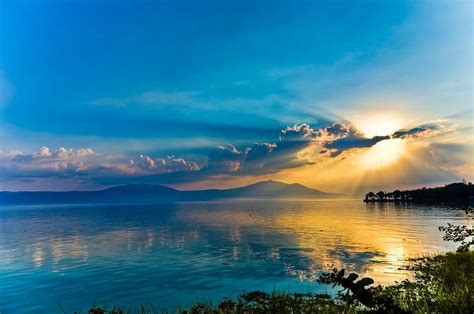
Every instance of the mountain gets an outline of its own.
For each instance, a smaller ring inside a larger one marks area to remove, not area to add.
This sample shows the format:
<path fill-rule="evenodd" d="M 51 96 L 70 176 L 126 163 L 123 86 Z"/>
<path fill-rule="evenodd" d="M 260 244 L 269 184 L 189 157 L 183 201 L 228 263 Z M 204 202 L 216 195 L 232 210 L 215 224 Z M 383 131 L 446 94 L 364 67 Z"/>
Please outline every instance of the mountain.
<path fill-rule="evenodd" d="M 223 200 L 228 199 L 308 199 L 337 197 L 338 195 L 327 193 L 298 184 L 288 184 L 271 180 L 260 182 L 246 186 L 236 188 L 221 190 L 216 189 L 192 191 L 181 191 L 161 185 L 143 184 L 134 184 L 118 186 L 96 191 L 78 191 L 56 192 L 39 191 L 37 192 L 0 192 L 0 204 L 55 204 L 100 203 L 142 203 L 165 202 L 188 201 Z"/>
<path fill-rule="evenodd" d="M 238 198 L 275 198 L 273 197 L 282 198 L 311 198 L 325 196 L 329 194 L 318 190 L 309 188 L 297 183 L 292 184 L 288 184 L 276 181 L 269 180 L 260 182 L 246 186 L 227 190 L 223 190 L 224 193 L 228 193 L 228 195 L 237 197 Z"/>

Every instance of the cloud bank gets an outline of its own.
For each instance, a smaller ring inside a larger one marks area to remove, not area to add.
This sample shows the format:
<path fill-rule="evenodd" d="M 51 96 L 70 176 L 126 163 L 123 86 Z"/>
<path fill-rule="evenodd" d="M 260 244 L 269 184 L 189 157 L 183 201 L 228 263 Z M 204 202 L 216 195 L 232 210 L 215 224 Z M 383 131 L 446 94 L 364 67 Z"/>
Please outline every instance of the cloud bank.
<path fill-rule="evenodd" d="M 384 136 L 366 137 L 352 122 L 340 121 L 321 128 L 314 128 L 304 122 L 283 128 L 275 142 L 257 142 L 241 147 L 230 144 L 217 145 L 207 153 L 207 163 L 200 164 L 194 161 L 174 156 L 154 157 L 148 154 L 142 154 L 128 159 L 96 152 L 91 148 L 81 148 L 77 149 L 61 147 L 55 151 L 43 145 L 38 151 L 28 154 L 20 151 L 0 152 L 0 176 L 5 180 L 28 180 L 33 181 L 38 178 L 65 178 L 74 180 L 105 183 L 111 185 L 130 182 L 183 183 L 211 179 L 217 176 L 256 176 L 273 174 L 280 171 L 319 163 L 338 158 L 347 151 L 358 150 L 372 147 L 381 141 L 393 139 L 402 139 L 406 141 L 415 141 L 452 132 L 453 129 L 440 124 L 427 124 L 397 131 L 390 135 Z"/>

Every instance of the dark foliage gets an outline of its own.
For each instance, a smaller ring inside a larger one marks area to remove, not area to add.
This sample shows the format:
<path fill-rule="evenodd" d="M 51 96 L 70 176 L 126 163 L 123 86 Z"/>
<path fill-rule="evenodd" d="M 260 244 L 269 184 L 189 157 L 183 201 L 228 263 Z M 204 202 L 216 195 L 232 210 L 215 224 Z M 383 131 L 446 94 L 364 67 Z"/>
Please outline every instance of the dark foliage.
<path fill-rule="evenodd" d="M 470 246 L 474 244 L 474 233 L 473 228 L 465 225 L 454 225 L 449 223 L 445 226 L 439 227 L 439 230 L 445 232 L 443 239 L 446 241 L 461 242 L 457 250 L 459 252 L 465 252 L 469 251 Z M 468 216 L 472 216 L 474 212 L 474 208 L 468 208 L 464 210 Z"/>
<path fill-rule="evenodd" d="M 460 202 L 464 203 L 469 202 L 470 198 L 474 198 L 474 186 L 471 182 L 467 183 L 461 182 L 463 183 L 453 183 L 443 187 L 429 188 L 424 188 L 413 190 L 407 190 L 403 191 L 397 190 L 387 193 L 383 191 L 380 191 L 376 193 L 370 192 L 366 194 L 364 201 L 371 202 L 387 202 L 391 201 L 396 202 L 406 202 L 410 201 L 425 202 L 431 202 L 435 201 L 444 202 Z"/>
<path fill-rule="evenodd" d="M 390 312 L 405 313 L 394 301 L 389 295 L 383 293 L 383 287 L 379 285 L 378 286 L 368 287 L 374 283 L 374 279 L 367 277 L 357 280 L 359 274 L 351 273 L 345 277 L 345 269 L 338 270 L 334 266 L 330 266 L 331 270 L 320 275 L 317 281 L 324 284 L 332 284 L 332 288 L 339 286 L 343 288 L 338 293 L 339 297 L 348 305 L 356 305 L 360 304 L 372 310 L 379 312 Z"/>

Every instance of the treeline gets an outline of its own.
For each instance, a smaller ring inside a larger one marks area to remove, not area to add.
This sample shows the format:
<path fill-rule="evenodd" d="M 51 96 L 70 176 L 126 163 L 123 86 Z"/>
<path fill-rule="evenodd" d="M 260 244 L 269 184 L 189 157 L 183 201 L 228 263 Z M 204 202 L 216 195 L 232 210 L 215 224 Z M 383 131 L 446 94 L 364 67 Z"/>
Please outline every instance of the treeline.
<path fill-rule="evenodd" d="M 432 201 L 446 201 L 469 202 L 470 198 L 474 198 L 474 185 L 470 182 L 468 183 L 462 182 L 460 183 L 454 183 L 443 186 L 445 187 L 426 188 L 424 187 L 420 189 L 400 191 L 399 189 L 392 192 L 388 192 L 380 191 L 376 193 L 370 192 L 365 195 L 364 202 L 409 202 L 416 201 L 414 202 L 425 201 L 427 202 Z"/>

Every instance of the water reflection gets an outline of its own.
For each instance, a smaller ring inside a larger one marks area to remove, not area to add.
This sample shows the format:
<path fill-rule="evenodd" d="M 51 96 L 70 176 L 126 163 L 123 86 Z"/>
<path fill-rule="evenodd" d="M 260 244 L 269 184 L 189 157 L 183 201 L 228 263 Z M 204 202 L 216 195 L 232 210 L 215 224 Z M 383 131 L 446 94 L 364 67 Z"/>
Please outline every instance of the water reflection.
<path fill-rule="evenodd" d="M 317 202 L 256 202 L 188 203 L 170 205 L 5 207 L 0 209 L 0 296 L 0 310 L 14 312 L 29 311 L 44 312 L 57 310 L 57 301 L 70 310 L 83 310 L 97 297 L 103 303 L 133 305 L 152 300 L 162 306 L 196 301 L 196 297 L 218 298 L 252 289 L 290 288 L 294 290 L 324 290 L 313 282 L 322 268 L 329 264 L 350 269 L 374 277 L 379 283 L 387 283 L 404 278 L 408 275 L 399 269 L 409 258 L 448 249 L 450 245 L 442 241 L 442 235 L 437 230 L 437 226 L 467 220 L 464 212 L 440 207 L 401 206 L 396 204 L 367 204 L 357 201 L 321 201 Z"/>

